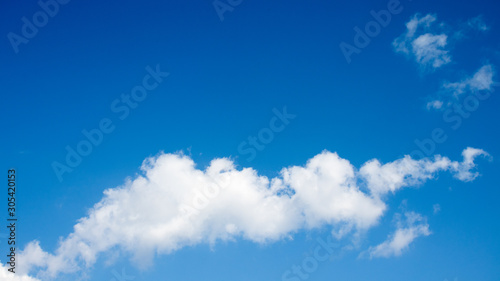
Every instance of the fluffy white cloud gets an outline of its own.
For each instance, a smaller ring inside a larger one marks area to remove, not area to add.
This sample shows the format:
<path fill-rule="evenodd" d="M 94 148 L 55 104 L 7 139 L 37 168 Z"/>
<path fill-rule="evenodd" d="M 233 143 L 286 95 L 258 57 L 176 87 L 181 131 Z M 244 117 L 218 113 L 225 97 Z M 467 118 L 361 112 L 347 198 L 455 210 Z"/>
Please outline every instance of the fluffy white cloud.
<path fill-rule="evenodd" d="M 445 33 L 435 34 L 433 31 L 433 26 L 437 19 L 435 15 L 428 14 L 428 15 L 421 17 L 417 14 L 406 24 L 407 30 L 392 42 L 396 52 L 404 53 L 408 56 L 413 57 L 420 66 L 427 67 L 438 68 L 446 64 L 451 62 L 451 57 L 447 48 L 448 42 L 448 37 Z"/>
<path fill-rule="evenodd" d="M 367 251 L 370 258 L 379 257 L 383 257 L 387 258 L 393 256 L 400 256 L 403 252 L 417 238 L 421 236 L 426 236 L 430 235 L 429 226 L 427 223 L 425 218 L 418 214 L 413 212 L 407 212 L 405 215 L 405 221 L 398 221 L 398 229 L 391 235 L 390 235 L 386 241 L 374 247 L 372 247 Z"/>
<path fill-rule="evenodd" d="M 205 170 L 197 169 L 192 159 L 182 154 L 161 154 L 147 159 L 142 166 L 142 174 L 118 187 L 106 190 L 103 199 L 92 208 L 87 216 L 79 220 L 72 233 L 62 240 L 54 253 L 43 252 L 38 241 L 31 242 L 20 255 L 21 273 L 36 273 L 39 278 L 49 279 L 63 273 L 75 272 L 92 266 L 102 253 L 118 251 L 128 253 L 136 264 L 145 267 L 151 264 L 155 254 L 168 254 L 187 246 L 203 243 L 213 244 L 217 242 L 244 239 L 259 243 L 266 243 L 290 237 L 297 231 L 327 226 L 333 229 L 340 229 L 338 236 L 364 231 L 377 224 L 387 207 L 383 201 L 384 195 L 406 186 L 418 185 L 431 178 L 439 171 L 449 170 L 460 180 L 471 180 L 478 174 L 472 171 L 475 157 L 487 154 L 480 149 L 466 148 L 463 162 L 452 161 L 445 157 L 437 156 L 432 159 L 413 160 L 409 156 L 383 165 L 377 160 L 370 160 L 357 171 L 348 160 L 341 158 L 335 153 L 325 151 L 309 160 L 305 166 L 294 166 L 283 169 L 278 177 L 270 179 L 260 175 L 252 168 L 237 169 L 232 161 L 225 158 L 213 160 Z M 396 235 L 396 241 L 407 240 L 414 234 L 404 232 Z"/>
<path fill-rule="evenodd" d="M 0 280 L 5 281 L 40 281 L 40 280 L 29 276 L 24 274 L 19 274 L 18 272 L 14 273 L 8 271 L 9 267 L 3 265 L 0 261 Z"/>

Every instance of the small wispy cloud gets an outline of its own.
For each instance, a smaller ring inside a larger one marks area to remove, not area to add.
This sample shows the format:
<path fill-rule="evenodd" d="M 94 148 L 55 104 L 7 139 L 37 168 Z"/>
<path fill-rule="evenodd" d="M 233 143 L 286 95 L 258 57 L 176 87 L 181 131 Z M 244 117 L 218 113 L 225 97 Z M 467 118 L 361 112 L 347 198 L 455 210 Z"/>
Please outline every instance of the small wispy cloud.
<path fill-rule="evenodd" d="M 398 226 L 396 231 L 388 237 L 388 239 L 382 243 L 374 247 L 370 247 L 365 254 L 366 254 L 371 258 L 387 258 L 395 256 L 401 256 L 402 254 L 416 238 L 423 236 L 427 236 L 431 234 L 428 223 L 424 217 L 414 212 L 407 212 L 404 214 L 405 220 L 398 219 Z"/>
<path fill-rule="evenodd" d="M 433 207 L 433 212 L 434 214 L 438 214 L 441 210 L 441 208 L 440 204 L 434 204 Z"/>
<path fill-rule="evenodd" d="M 450 63 L 453 61 L 450 52 L 455 42 L 460 39 L 465 38 L 467 33 L 474 31 L 479 31 L 483 32 L 489 30 L 489 26 L 485 22 L 482 16 L 478 16 L 467 20 L 464 24 L 459 24 L 452 27 L 437 20 L 437 16 L 433 14 L 428 14 L 424 16 L 420 14 L 415 14 L 406 24 L 406 28 L 405 32 L 395 39 L 392 44 L 396 53 L 401 53 L 415 61 L 423 70 L 434 70 Z"/>
<path fill-rule="evenodd" d="M 427 108 L 428 110 L 433 109 L 441 109 L 443 105 L 443 102 L 439 100 L 434 100 L 427 103 Z"/>
<path fill-rule="evenodd" d="M 482 16 L 480 15 L 473 18 L 472 18 L 467 21 L 467 25 L 472 29 L 480 31 L 488 31 L 490 28 L 485 22 Z"/>
<path fill-rule="evenodd" d="M 377 196 L 382 196 L 389 193 L 393 193 L 402 188 L 408 186 L 417 186 L 434 177 L 435 173 L 439 171 L 449 171 L 458 179 L 464 181 L 469 181 L 473 180 L 479 175 L 471 170 L 475 167 L 473 159 L 480 156 L 487 157 L 492 157 L 483 150 L 469 147 L 462 152 L 463 162 L 451 161 L 448 157 L 435 156 L 433 160 L 427 158 L 419 160 L 415 160 L 408 156 L 383 165 L 377 159 L 366 162 L 360 169 L 360 173 L 367 182 L 371 193 Z"/>
<path fill-rule="evenodd" d="M 438 110 L 447 108 L 459 102 L 465 97 L 472 95 L 477 95 L 483 92 L 492 92 L 495 85 L 494 77 L 495 73 L 494 67 L 490 64 L 485 64 L 473 74 L 457 82 L 445 82 L 441 85 L 441 89 L 431 101 L 427 103 L 427 109 L 434 109 Z"/>
<path fill-rule="evenodd" d="M 463 94 L 467 91 L 474 92 L 485 90 L 491 90 L 494 82 L 493 77 L 494 73 L 492 65 L 488 64 L 481 67 L 474 75 L 463 80 L 458 82 L 448 82 L 444 83 L 442 87 L 448 92 L 452 94 L 454 97 L 458 97 Z"/>
<path fill-rule="evenodd" d="M 416 14 L 410 21 L 406 23 L 406 31 L 392 42 L 396 52 L 404 54 L 414 59 L 420 65 L 425 68 L 429 67 L 434 68 L 438 68 L 452 61 L 448 48 L 448 36 L 444 33 L 436 33 L 439 28 L 439 24 L 436 24 L 437 18 L 435 15 L 430 14 L 423 16 Z M 438 29 L 434 27 L 438 25 Z"/>

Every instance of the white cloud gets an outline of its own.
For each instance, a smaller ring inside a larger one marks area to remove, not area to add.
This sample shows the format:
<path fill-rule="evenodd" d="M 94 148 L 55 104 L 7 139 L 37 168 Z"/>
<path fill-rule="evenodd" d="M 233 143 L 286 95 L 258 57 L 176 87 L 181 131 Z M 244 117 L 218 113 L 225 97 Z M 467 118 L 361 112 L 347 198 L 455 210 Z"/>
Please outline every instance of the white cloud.
<path fill-rule="evenodd" d="M 494 83 L 493 79 L 494 73 L 492 65 L 487 64 L 483 66 L 471 77 L 469 77 L 458 82 L 447 82 L 443 84 L 443 88 L 452 93 L 456 97 L 460 96 L 465 92 L 475 92 L 483 90 L 491 90 Z"/>
<path fill-rule="evenodd" d="M 429 14 L 423 17 L 419 18 L 417 13 L 410 21 L 406 23 L 407 31 L 400 37 L 395 39 L 394 43 L 396 50 L 408 53 L 409 52 L 408 45 L 406 41 L 415 37 L 418 29 L 421 25 L 424 28 L 430 28 L 431 24 L 433 24 L 437 19 L 435 15 Z"/>
<path fill-rule="evenodd" d="M 480 149 L 467 148 L 463 153 L 463 162 L 452 161 L 445 157 L 437 156 L 432 159 L 414 160 L 408 157 L 383 165 L 377 160 L 368 161 L 359 171 L 352 166 L 348 160 L 341 158 L 335 153 L 325 151 L 309 160 L 305 166 L 294 166 L 282 169 L 280 176 L 270 179 L 260 175 L 252 168 L 237 169 L 232 161 L 226 158 L 216 159 L 204 170 L 197 169 L 192 159 L 182 154 L 161 154 L 147 159 L 141 168 L 143 173 L 134 179 L 130 179 L 122 186 L 106 190 L 103 199 L 92 208 L 87 216 L 79 220 L 71 234 L 61 240 L 57 250 L 52 254 L 42 251 L 38 241 L 31 242 L 19 256 L 21 273 L 36 273 L 38 277 L 49 279 L 63 273 L 75 272 L 91 267 L 103 253 L 124 252 L 131 256 L 135 264 L 144 267 L 151 265 L 154 255 L 169 254 L 184 247 L 202 243 L 213 244 L 217 242 L 244 239 L 258 243 L 267 243 L 288 238 L 297 231 L 328 226 L 332 229 L 349 230 L 360 233 L 376 225 L 386 209 L 382 196 L 406 186 L 419 185 L 439 171 L 449 170 L 460 180 L 471 180 L 478 175 L 470 171 L 474 166 L 474 157 L 486 154 Z M 410 239 L 415 232 L 402 231 L 395 236 L 396 244 Z M 338 236 L 347 235 L 348 231 L 339 231 Z"/>
<path fill-rule="evenodd" d="M 397 230 L 391 235 L 390 235 L 386 241 L 374 247 L 370 247 L 367 252 L 368 252 L 370 258 L 378 257 L 382 257 L 386 258 L 394 256 L 400 256 L 416 238 L 423 236 L 427 236 L 431 234 L 430 230 L 425 218 L 418 214 L 413 212 L 407 212 L 405 215 L 405 221 L 399 221 Z"/>
<path fill-rule="evenodd" d="M 464 159 L 461 163 L 452 163 L 452 169 L 456 171 L 455 177 L 459 180 L 469 182 L 467 181 L 472 181 L 479 176 L 479 172 L 474 172 L 470 171 L 477 165 L 474 163 L 474 159 L 479 156 L 483 156 L 491 159 L 491 156 L 483 150 L 469 147 L 461 153 Z"/>
<path fill-rule="evenodd" d="M 439 100 L 435 100 L 427 103 L 427 108 L 428 110 L 433 109 L 441 109 L 443 105 L 443 102 Z"/>
<path fill-rule="evenodd" d="M 394 49 L 397 53 L 403 53 L 408 57 L 413 59 L 424 69 L 436 69 L 452 62 L 452 58 L 450 54 L 450 49 L 455 41 L 466 38 L 466 33 L 472 30 L 486 31 L 490 29 L 483 20 L 482 16 L 477 16 L 466 21 L 465 23 L 453 28 L 445 25 L 444 23 L 438 23 L 436 15 L 430 14 L 423 16 L 419 14 L 415 14 L 406 24 L 406 31 L 398 37 L 392 42 Z"/>
<path fill-rule="evenodd" d="M 433 207 L 433 213 L 436 214 L 440 212 L 441 211 L 441 207 L 440 204 L 434 204 Z"/>
<path fill-rule="evenodd" d="M 470 28 L 481 31 L 488 31 L 490 28 L 484 21 L 482 16 L 481 15 L 470 19 L 467 22 L 467 24 Z"/>
<path fill-rule="evenodd" d="M 435 68 L 438 68 L 447 63 L 451 62 L 451 58 L 449 55 L 449 51 L 445 49 L 447 44 L 447 35 L 443 34 L 437 35 L 428 33 L 421 35 L 412 41 L 412 47 L 413 53 L 417 62 L 422 65 L 431 65 Z"/>
<path fill-rule="evenodd" d="M 438 98 L 427 105 L 428 109 L 441 109 L 457 103 L 462 98 L 468 95 L 474 95 L 483 92 L 492 92 L 495 85 L 493 78 L 495 74 L 493 66 L 489 64 L 486 64 L 479 69 L 471 76 L 465 78 L 458 82 L 446 82 L 442 84 L 441 90 L 438 94 Z"/>
<path fill-rule="evenodd" d="M 472 78 L 467 81 L 471 90 L 474 91 L 487 90 L 491 90 L 493 83 L 493 77 L 494 73 L 492 65 L 486 65 L 482 67 L 476 72 Z"/>
<path fill-rule="evenodd" d="M 6 265 L 5 267 L 0 261 L 0 280 L 5 281 L 38 281 L 40 280 L 26 275 L 24 274 L 19 274 L 18 272 L 14 273 L 7 271 L 10 267 Z"/>
<path fill-rule="evenodd" d="M 407 29 L 406 32 L 401 35 L 392 42 L 396 52 L 403 53 L 410 57 L 413 57 L 418 64 L 424 67 L 438 68 L 451 62 L 451 57 L 447 48 L 448 42 L 448 37 L 445 33 L 435 34 L 434 28 L 433 28 L 437 19 L 435 15 L 428 14 L 428 15 L 421 17 L 417 13 L 406 25 Z"/>
<path fill-rule="evenodd" d="M 360 175 L 366 179 L 369 190 L 376 196 L 384 195 L 390 192 L 393 193 L 399 189 L 406 186 L 417 186 L 434 177 L 436 172 L 448 170 L 453 173 L 456 178 L 463 181 L 469 181 L 478 176 L 477 172 L 470 172 L 475 166 L 473 161 L 476 156 L 489 156 L 485 151 L 469 147 L 462 152 L 464 158 L 462 162 L 452 161 L 448 157 L 435 156 L 434 159 L 427 159 L 415 160 L 408 156 L 383 165 L 376 159 L 369 161 L 362 166 L 360 170 Z"/>

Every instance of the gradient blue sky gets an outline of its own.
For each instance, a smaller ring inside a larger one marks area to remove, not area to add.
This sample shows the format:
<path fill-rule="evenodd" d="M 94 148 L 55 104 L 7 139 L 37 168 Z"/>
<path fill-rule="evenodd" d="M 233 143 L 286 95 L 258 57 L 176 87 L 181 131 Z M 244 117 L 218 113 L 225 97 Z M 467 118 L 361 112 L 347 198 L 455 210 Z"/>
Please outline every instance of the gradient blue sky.
<path fill-rule="evenodd" d="M 455 130 L 443 118 L 443 111 L 427 110 L 426 103 L 438 93 L 445 81 L 461 81 L 488 63 L 495 69 L 500 65 L 499 4 L 494 1 L 400 1 L 404 9 L 348 64 L 339 47 L 340 42 L 352 44 L 355 26 L 364 27 L 372 18 L 369 11 L 385 9 L 388 1 L 244 1 L 220 20 L 211 1 L 122 1 L 118 3 L 71 0 L 26 44 L 21 44 L 16 55 L 7 37 L 8 32 L 20 34 L 24 16 L 29 18 L 41 8 L 34 2 L 9 1 L 2 3 L 0 31 L 5 36 L 0 41 L 3 133 L 0 141 L 1 165 L 3 172 L 12 167 L 18 170 L 18 244 L 23 246 L 34 239 L 39 240 L 44 250 L 54 252 L 60 238 L 70 234 L 76 221 L 101 199 L 103 191 L 123 184 L 124 180 L 137 174 L 143 160 L 162 151 L 169 153 L 184 151 L 203 169 L 215 157 L 231 157 L 239 167 L 252 167 L 262 175 L 275 177 L 283 166 L 301 165 L 324 149 L 337 153 L 358 168 L 375 157 L 385 164 L 417 149 L 415 141 L 429 138 L 434 128 L 442 128 L 449 138 L 443 143 L 437 144 L 434 152 L 461 162 L 461 151 L 469 146 L 486 150 L 493 158 L 493 162 L 478 160 L 480 176 L 473 182 L 461 182 L 446 174 L 417 188 L 408 188 L 389 196 L 386 201 L 388 209 L 378 224 L 361 237 L 357 249 L 339 251 L 332 260 L 322 263 L 309 280 L 498 280 L 500 273 L 498 162 L 500 155 L 498 123 L 500 119 L 498 88 Z M 106 266 L 100 258 L 89 273 L 90 280 L 113 280 L 112 270 L 124 270 L 139 280 L 280 280 L 283 272 L 300 263 L 316 246 L 316 238 L 329 236 L 328 228 L 295 233 L 293 241 L 286 240 L 262 245 L 239 239 L 210 246 L 205 244 L 184 248 L 170 255 L 157 256 L 151 268 L 142 272 L 132 264 L 127 255 L 119 256 L 114 264 Z M 435 15 L 449 35 L 464 30 L 468 20 L 480 16 L 489 29 L 485 31 L 469 30 L 446 46 L 453 61 L 436 69 L 424 69 L 411 57 L 395 52 L 391 42 L 406 31 L 405 24 L 417 13 Z M 369 259 L 358 257 L 361 252 L 384 241 L 394 228 L 394 215 L 407 210 L 416 212 L 427 218 L 431 235 L 417 238 L 401 256 Z M 64 162 L 66 145 L 74 147 L 85 138 L 80 131 L 97 128 L 102 118 L 110 118 L 116 127 L 74 170 L 59 181 L 51 166 L 54 161 Z M 147 66 L 157 66 L 171 74 L 122 120 L 109 108 L 113 101 L 142 82 Z M 284 108 L 296 116 L 251 162 L 238 152 L 238 145 L 267 126 L 275 108 Z M 6 239 L 0 236 L 0 260 L 4 261 L 7 248 Z M 6 202 L 6 192 L 1 192 L 0 202 Z M 59 280 L 74 280 L 64 274 Z M 432 210 L 439 203 L 440 212 Z"/>

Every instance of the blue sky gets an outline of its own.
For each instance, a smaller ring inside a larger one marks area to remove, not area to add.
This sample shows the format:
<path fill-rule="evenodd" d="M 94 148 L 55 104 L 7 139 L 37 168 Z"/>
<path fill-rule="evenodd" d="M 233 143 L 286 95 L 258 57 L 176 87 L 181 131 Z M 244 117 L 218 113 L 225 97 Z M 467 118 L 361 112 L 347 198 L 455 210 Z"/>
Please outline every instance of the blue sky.
<path fill-rule="evenodd" d="M 40 3 L 3 2 L 1 22 L 2 102 L 3 136 L 0 141 L 3 172 L 12 167 L 18 172 L 17 209 L 18 272 L 14 275 L 6 271 L 7 242 L 4 227 L 0 232 L 1 277 L 7 280 L 198 280 L 497 280 L 500 273 L 497 172 L 500 167 L 498 75 L 500 51 L 498 14 L 500 7 L 495 1 L 400 1 L 362 1 L 315 3 L 292 1 L 156 1 L 115 3 L 44 0 Z M 392 16 L 374 32 L 365 46 L 356 45 L 356 26 L 363 30 L 375 20 L 371 11 Z M 214 177 L 217 190 L 205 207 L 197 207 L 194 214 L 179 213 L 205 186 L 213 186 Z M 325 262 L 314 256 L 320 240 L 335 243 Z M 84 151 L 87 143 L 92 151 L 69 164 L 67 149 Z M 293 273 L 293 267 L 309 266 L 308 276 Z M 342 43 L 358 50 L 347 58 L 341 48 Z M 33 31 L 24 23 L 43 20 L 48 19 Z M 89 140 L 82 131 L 98 132 Z M 227 185 L 219 179 L 226 175 L 232 180 Z M 136 102 L 122 97 L 137 94 Z M 6 189 L 0 196 L 1 202 L 6 202 Z M 26 274 L 33 279 L 19 279 Z M 5 211 L 0 217 L 5 224 Z"/>

